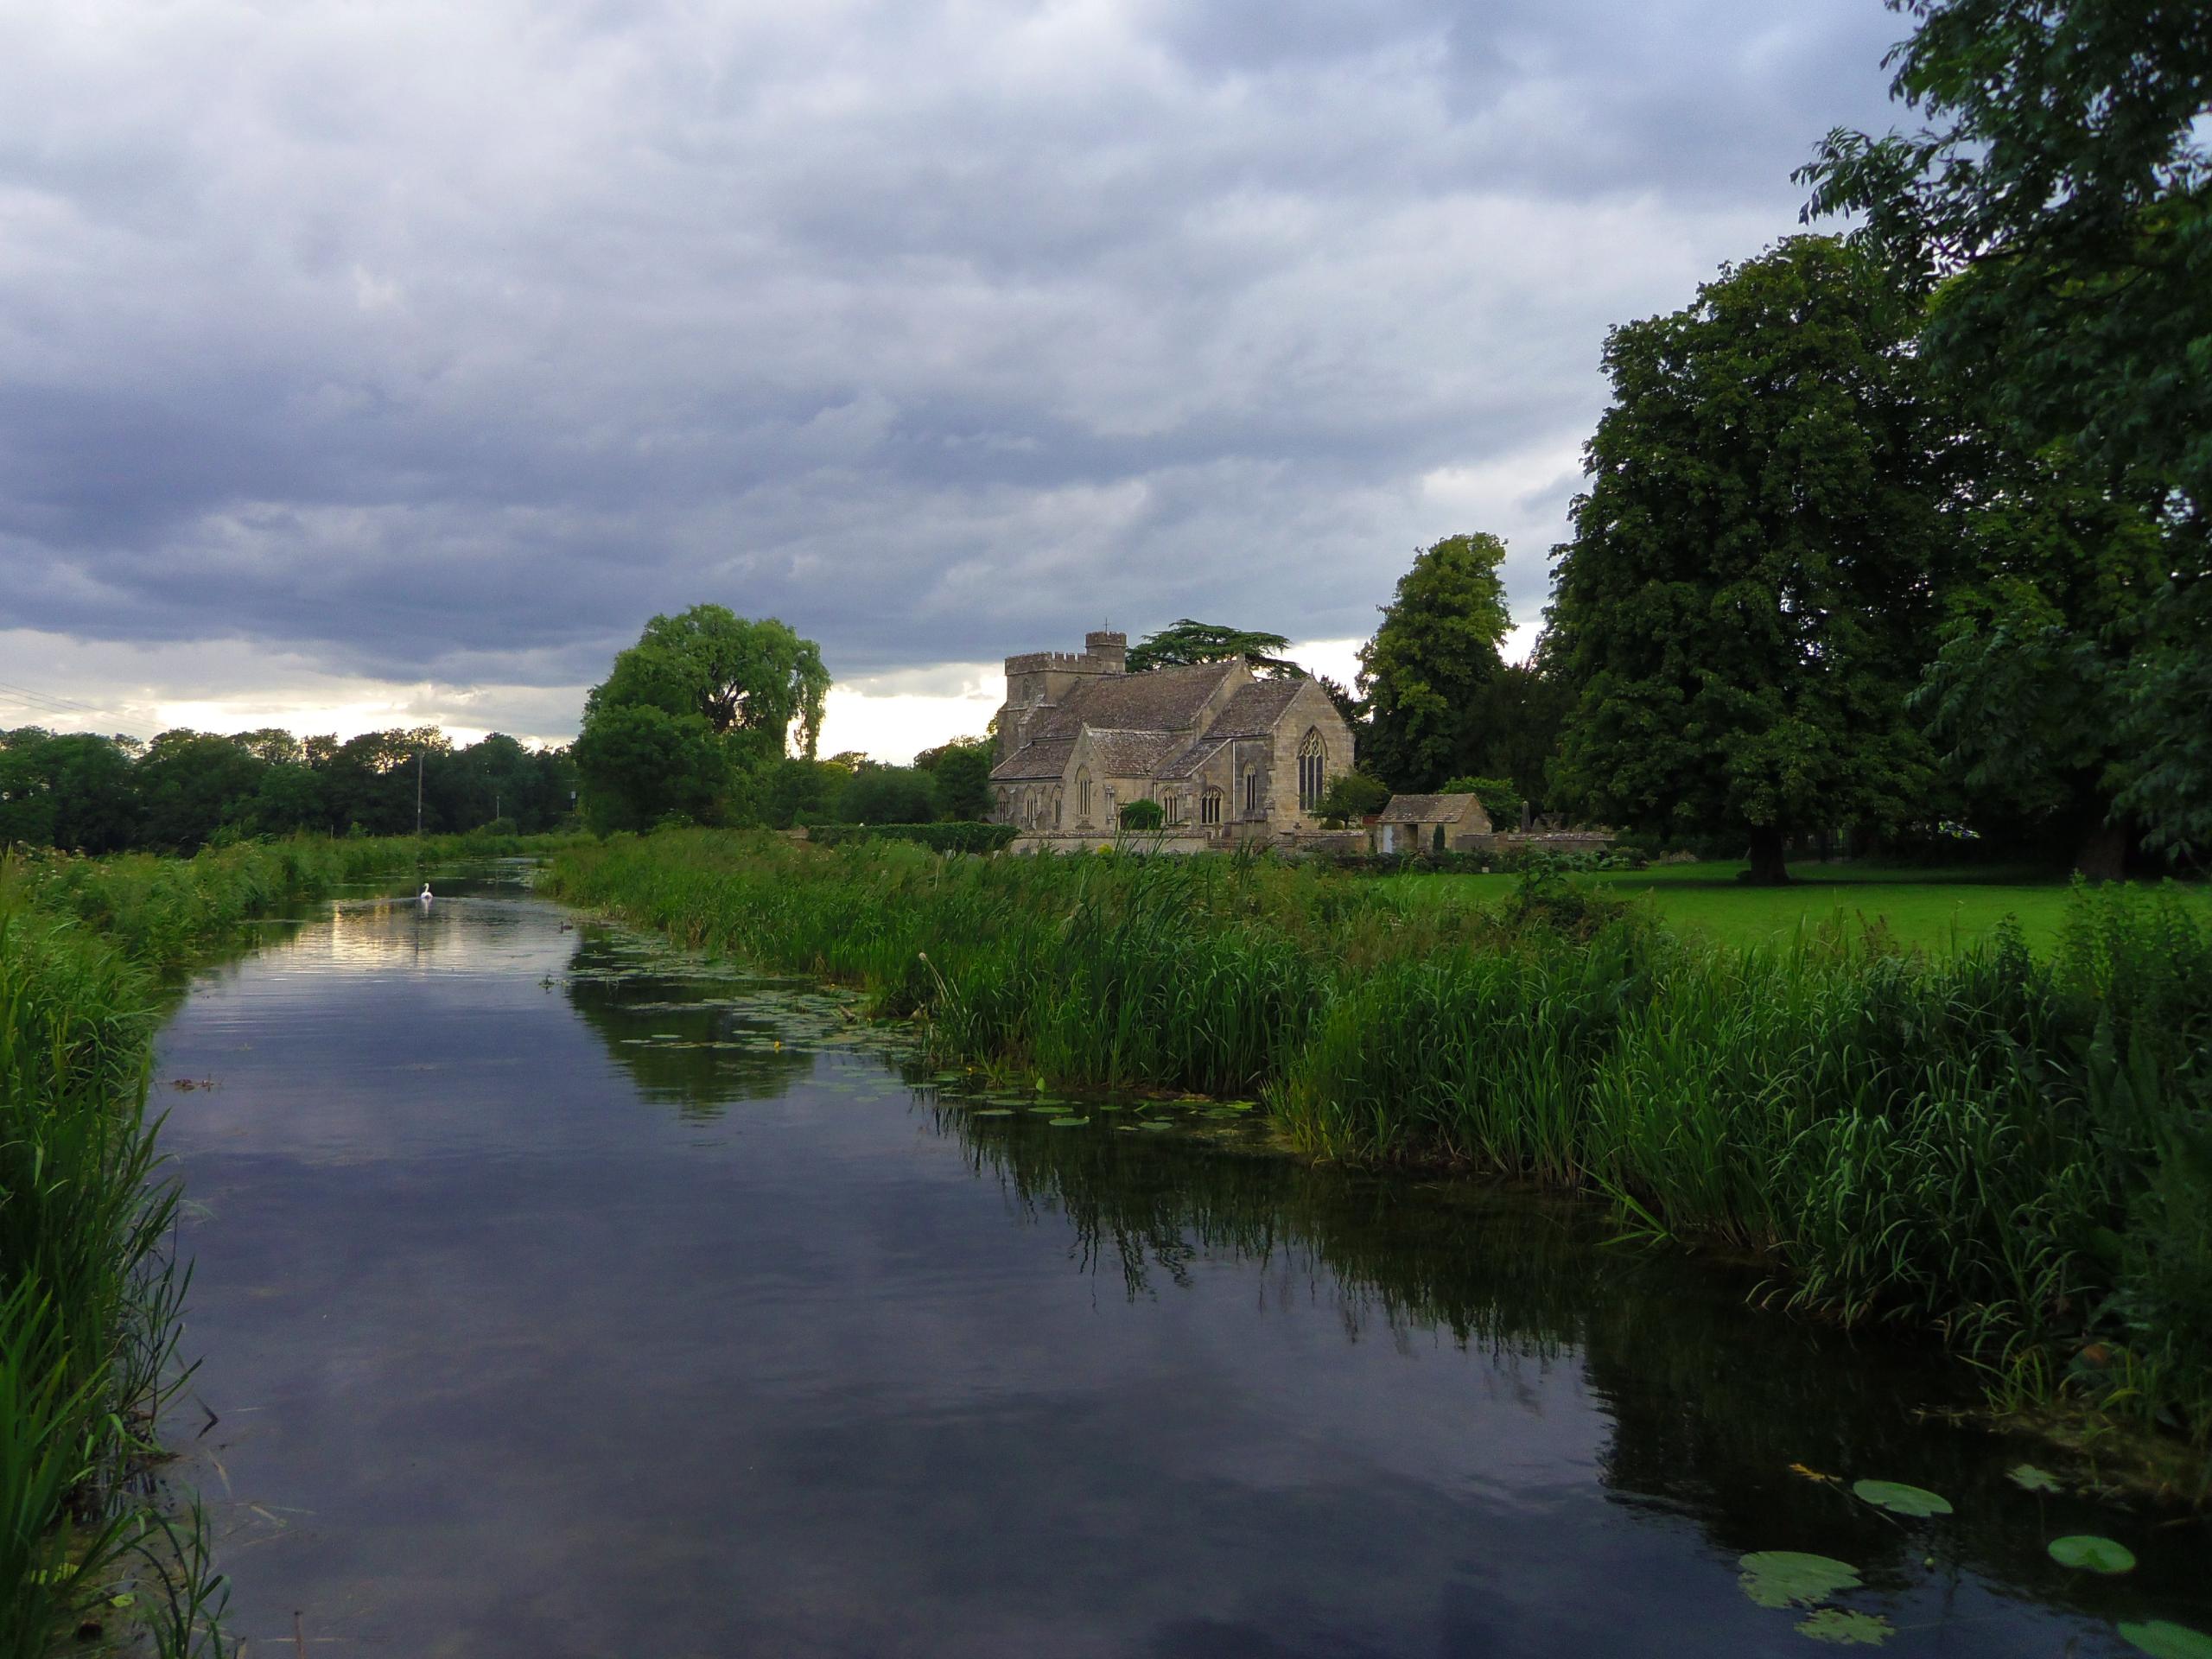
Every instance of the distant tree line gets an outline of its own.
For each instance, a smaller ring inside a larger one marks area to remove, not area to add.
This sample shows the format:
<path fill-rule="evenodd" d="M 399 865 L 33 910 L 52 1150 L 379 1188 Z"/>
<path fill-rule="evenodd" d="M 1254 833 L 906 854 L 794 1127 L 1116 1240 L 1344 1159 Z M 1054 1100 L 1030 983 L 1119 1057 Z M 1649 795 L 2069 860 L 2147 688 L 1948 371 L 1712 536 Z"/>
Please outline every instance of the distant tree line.
<path fill-rule="evenodd" d="M 500 733 L 458 749 L 435 727 L 303 739 L 274 728 L 225 735 L 171 729 L 150 741 L 25 727 L 0 733 L 0 846 L 51 848 L 98 854 L 143 849 L 187 852 L 223 840 L 308 831 L 334 835 L 406 835 L 420 824 L 426 834 L 464 832 L 492 826 L 524 834 L 550 830 L 571 819 L 577 779 L 574 764 L 563 748 L 533 749 Z"/>

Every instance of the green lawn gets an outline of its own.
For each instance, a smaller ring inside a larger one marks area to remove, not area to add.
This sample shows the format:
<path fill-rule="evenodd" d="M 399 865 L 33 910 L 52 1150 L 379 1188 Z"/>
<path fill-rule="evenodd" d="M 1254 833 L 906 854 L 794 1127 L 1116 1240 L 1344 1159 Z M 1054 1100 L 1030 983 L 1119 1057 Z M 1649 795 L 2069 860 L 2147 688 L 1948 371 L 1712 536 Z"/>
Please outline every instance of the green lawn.
<path fill-rule="evenodd" d="M 1898 942 L 1939 950 L 1980 937 L 2007 914 L 2017 917 L 2031 947 L 2047 948 L 2058 938 L 2069 891 L 2065 879 L 2000 869 L 1920 869 L 1839 864 L 1797 866 L 1793 884 L 1783 888 L 1751 887 L 1735 880 L 1744 864 L 1731 861 L 1662 866 L 1576 878 L 1649 899 L 1664 917 L 1680 925 L 1699 927 L 1721 941 L 1746 945 L 1787 938 L 1798 926 L 1840 914 L 1848 923 L 1882 921 Z M 1410 874 L 1394 878 L 1421 902 L 1482 904 L 1505 893 L 1514 878 L 1503 875 Z M 2212 887 L 2192 883 L 2190 896 L 2212 915 Z"/>

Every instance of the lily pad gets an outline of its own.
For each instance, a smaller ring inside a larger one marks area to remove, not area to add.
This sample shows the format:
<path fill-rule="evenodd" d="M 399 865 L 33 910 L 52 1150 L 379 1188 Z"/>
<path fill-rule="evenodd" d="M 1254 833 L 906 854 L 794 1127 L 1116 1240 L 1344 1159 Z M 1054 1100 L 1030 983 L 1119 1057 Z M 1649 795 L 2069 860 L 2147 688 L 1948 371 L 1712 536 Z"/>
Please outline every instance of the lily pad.
<path fill-rule="evenodd" d="M 2013 1484 L 2024 1490 L 2036 1492 L 2054 1493 L 2062 1491 L 2062 1484 L 2056 1476 L 2034 1465 L 2024 1463 L 2009 1471 L 2007 1477 Z"/>
<path fill-rule="evenodd" d="M 1874 1480 L 1860 1480 L 1854 1483 L 1852 1491 L 1861 1500 L 1897 1514 L 1916 1517 L 1951 1514 L 1954 1507 L 1948 1501 L 1935 1492 L 1906 1484 Z"/>
<path fill-rule="evenodd" d="M 1050 1127 L 1077 1127 L 1087 1125 L 1090 1121 L 1089 1116 L 1070 1116 L 1052 1117 L 1050 1121 Z"/>
<path fill-rule="evenodd" d="M 2116 1541 L 2094 1535 L 2070 1535 L 2053 1540 L 2047 1548 L 2051 1558 L 2063 1567 L 2108 1575 L 2116 1575 L 2132 1571 L 2137 1564 L 2133 1554 Z"/>
<path fill-rule="evenodd" d="M 1810 1605 L 1837 1592 L 1860 1586 L 1859 1570 L 1847 1563 L 1821 1555 L 1803 1553 L 1769 1551 L 1747 1554 L 1739 1558 L 1739 1586 L 1750 1599 L 1762 1606 L 1780 1609 L 1796 1604 Z"/>
<path fill-rule="evenodd" d="M 118 1609 L 128 1609 L 135 1604 L 136 1599 L 135 1592 L 123 1592 L 110 1596 L 108 1599 L 110 1606 Z"/>
<path fill-rule="evenodd" d="M 1833 1608 L 1821 1608 L 1797 1624 L 1798 1632 L 1810 1638 L 1831 1643 L 1851 1645 L 1879 1645 L 1894 1634 L 1894 1627 L 1882 1616 Z"/>
<path fill-rule="evenodd" d="M 1174 1126 L 1169 1122 L 1155 1119 L 1144 1122 L 1135 1127 L 1147 1131 L 1164 1131 L 1172 1129 Z"/>
<path fill-rule="evenodd" d="M 2169 1621 L 2158 1620 L 2142 1623 L 2121 1623 L 2117 1628 L 2121 1637 L 2153 1659 L 2212 1659 L 2212 1636 Z"/>
<path fill-rule="evenodd" d="M 978 1117 L 991 1117 L 995 1118 L 1009 1117 L 1015 1115 L 1012 1109 L 995 1107 L 975 1109 L 970 1115 Z"/>

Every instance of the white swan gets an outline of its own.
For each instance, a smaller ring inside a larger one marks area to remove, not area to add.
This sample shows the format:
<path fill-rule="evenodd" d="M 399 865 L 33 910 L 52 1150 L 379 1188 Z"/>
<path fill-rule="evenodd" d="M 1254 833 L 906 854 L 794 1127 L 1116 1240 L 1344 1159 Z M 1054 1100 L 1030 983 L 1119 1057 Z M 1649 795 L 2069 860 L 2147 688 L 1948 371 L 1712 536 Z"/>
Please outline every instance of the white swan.
<path fill-rule="evenodd" d="M 428 909 L 433 902 L 433 894 L 429 884 L 425 882 L 419 895 L 419 901 L 424 909 Z"/>

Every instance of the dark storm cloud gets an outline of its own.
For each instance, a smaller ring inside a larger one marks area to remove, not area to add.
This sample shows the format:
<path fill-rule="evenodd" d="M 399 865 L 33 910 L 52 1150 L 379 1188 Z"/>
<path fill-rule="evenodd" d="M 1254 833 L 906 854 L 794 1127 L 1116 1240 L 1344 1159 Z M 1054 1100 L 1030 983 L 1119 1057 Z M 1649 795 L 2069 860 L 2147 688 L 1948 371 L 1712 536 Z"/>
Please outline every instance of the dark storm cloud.
<path fill-rule="evenodd" d="M 1681 302 L 1713 266 L 1795 228 L 1789 169 L 1827 125 L 1886 122 L 1879 59 L 1899 21 L 1868 0 L 1634 4 L 1592 0 L 1002 6 L 514 5 L 261 8 L 188 0 L 156 12 L 118 3 L 0 12 L 0 625 L 103 640 L 257 639 L 372 677 L 467 677 L 502 661 L 583 681 L 651 611 L 710 598 L 797 622 L 849 674 L 1059 642 L 1106 613 L 1136 627 L 1198 612 L 1324 637 L 1363 632 L 1415 541 L 1470 527 L 1515 535 L 1514 597 L 1531 614 L 1600 386 L 1594 365 L 1606 325 Z"/>

